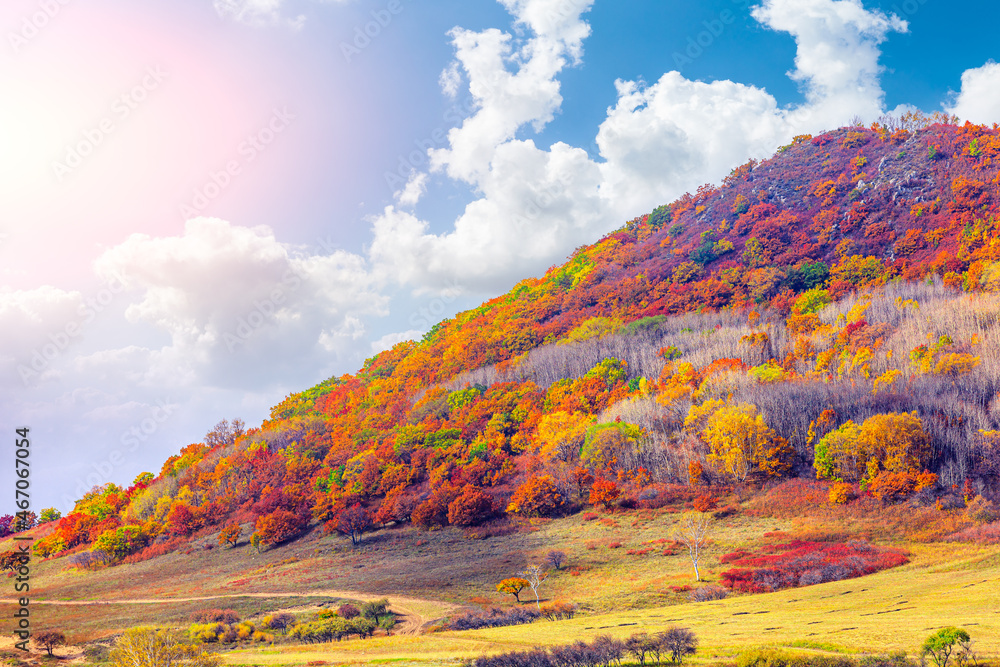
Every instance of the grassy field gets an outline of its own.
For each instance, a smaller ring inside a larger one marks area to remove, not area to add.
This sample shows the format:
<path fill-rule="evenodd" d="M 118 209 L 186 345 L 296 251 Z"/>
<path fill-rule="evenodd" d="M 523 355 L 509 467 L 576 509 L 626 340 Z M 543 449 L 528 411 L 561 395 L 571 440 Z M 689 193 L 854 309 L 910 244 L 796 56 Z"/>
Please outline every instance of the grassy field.
<path fill-rule="evenodd" d="M 410 527 L 379 531 L 354 548 L 346 538 L 315 533 L 258 555 L 243 544 L 235 549 L 204 548 L 215 540 L 208 534 L 195 542 L 191 551 L 94 572 L 78 572 L 62 559 L 32 563 L 33 627 L 62 629 L 76 643 L 108 638 L 134 625 L 187 626 L 194 610 L 230 607 L 249 620 L 281 609 L 301 614 L 348 599 L 361 600 L 388 594 L 410 634 L 308 646 L 277 645 L 226 652 L 227 663 L 235 665 L 300 665 L 319 660 L 334 664 L 450 664 L 481 653 L 565 643 L 605 633 L 620 637 L 677 624 L 692 628 L 702 641 L 696 662 L 725 661 L 743 648 L 758 645 L 793 646 L 803 650 L 857 652 L 915 651 L 930 632 L 945 625 L 965 626 L 976 640 L 981 654 L 1000 657 L 1000 548 L 927 541 L 901 541 L 899 531 L 887 532 L 912 553 L 909 565 L 857 579 L 705 603 L 689 603 L 677 587 L 694 583 L 691 562 L 685 552 L 663 555 L 676 514 L 668 510 L 637 510 L 588 519 L 582 514 L 555 520 L 534 520 L 512 534 L 488 537 L 453 529 L 425 532 Z M 496 593 L 495 583 L 542 559 L 551 548 L 567 552 L 567 568 L 553 572 L 541 589 L 542 598 L 577 602 L 581 610 L 575 619 L 488 630 L 415 634 L 457 610 L 513 603 L 512 598 Z M 761 517 L 744 512 L 714 521 L 711 548 L 701 563 L 703 579 L 714 582 L 729 565 L 720 564 L 718 557 L 733 550 L 815 533 L 816 526 L 870 535 L 883 516 L 836 515 L 825 509 L 815 516 Z M 11 602 L 2 602 L 0 615 L 10 619 Z M 13 598 L 13 583 L 0 597 Z"/>
<path fill-rule="evenodd" d="M 679 604 L 659 608 L 583 616 L 561 621 L 540 621 L 530 625 L 462 632 L 443 632 L 414 637 L 392 637 L 308 647 L 243 651 L 227 655 L 227 665 L 296 665 L 319 659 L 336 664 L 379 664 L 446 665 L 487 652 L 563 644 L 604 633 L 621 638 L 639 631 L 656 631 L 673 624 L 693 628 L 703 646 L 693 662 L 710 663 L 728 660 L 741 650 L 755 645 L 859 654 L 904 650 L 914 653 L 927 635 L 946 624 L 965 627 L 973 635 L 980 656 L 1000 656 L 1000 549 L 927 545 L 915 550 L 912 564 L 862 578 L 712 602 Z"/>

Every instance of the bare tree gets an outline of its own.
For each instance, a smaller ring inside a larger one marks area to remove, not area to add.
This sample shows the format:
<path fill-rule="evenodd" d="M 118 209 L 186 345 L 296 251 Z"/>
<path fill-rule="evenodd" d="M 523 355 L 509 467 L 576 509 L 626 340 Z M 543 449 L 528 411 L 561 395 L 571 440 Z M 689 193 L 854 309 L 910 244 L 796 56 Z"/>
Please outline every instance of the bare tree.
<path fill-rule="evenodd" d="M 206 434 L 204 443 L 210 447 L 223 446 L 228 446 L 234 444 L 237 439 L 245 433 L 245 424 L 242 419 L 236 418 L 231 421 L 224 419 L 219 422 Z"/>
<path fill-rule="evenodd" d="M 561 570 L 566 560 L 566 555 L 564 551 L 551 550 L 546 556 L 545 563 L 553 567 L 557 570 Z"/>
<path fill-rule="evenodd" d="M 698 564 L 701 554 L 708 543 L 708 537 L 711 518 L 710 514 L 703 512 L 695 512 L 691 511 L 683 514 L 672 530 L 673 537 L 683 543 L 689 550 L 697 581 L 700 581 L 700 574 Z"/>
<path fill-rule="evenodd" d="M 679 664 L 682 662 L 684 656 L 694 654 L 696 650 L 698 642 L 696 635 L 689 629 L 673 626 L 662 632 L 657 635 L 659 647 L 665 652 L 670 652 L 672 662 Z"/>
<path fill-rule="evenodd" d="M 53 656 L 53 649 L 58 646 L 66 645 L 66 638 L 62 632 L 55 630 L 45 630 L 34 634 L 32 641 L 37 645 L 45 649 L 49 656 Z"/>
<path fill-rule="evenodd" d="M 528 565 L 525 571 L 521 573 L 527 580 L 536 598 L 536 606 L 540 611 L 540 604 L 538 591 L 541 584 L 548 576 L 541 565 Z"/>

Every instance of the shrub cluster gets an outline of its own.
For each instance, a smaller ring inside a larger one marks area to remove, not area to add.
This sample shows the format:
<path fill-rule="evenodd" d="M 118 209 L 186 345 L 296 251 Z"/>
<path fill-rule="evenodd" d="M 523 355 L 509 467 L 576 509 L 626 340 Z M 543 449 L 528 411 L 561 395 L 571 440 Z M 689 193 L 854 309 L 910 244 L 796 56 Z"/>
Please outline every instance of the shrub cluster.
<path fill-rule="evenodd" d="M 865 542 L 828 543 L 794 540 L 788 543 L 765 547 L 762 551 L 771 553 L 756 554 L 741 550 L 720 557 L 719 561 L 739 566 L 721 574 L 724 585 L 735 591 L 755 593 L 841 580 L 861 576 L 910 562 L 906 554 L 899 550 L 878 548 Z"/>
<path fill-rule="evenodd" d="M 621 664 L 622 659 L 631 654 L 640 664 L 651 663 L 654 659 L 658 665 L 667 658 L 679 664 L 685 656 L 695 653 L 698 638 L 687 628 L 672 627 L 655 635 L 644 633 L 634 634 L 623 642 L 605 635 L 599 636 L 589 643 L 578 641 L 572 644 L 548 649 L 535 648 L 529 651 L 503 653 L 491 656 L 482 656 L 464 663 L 465 667 L 606 667 L 613 664 Z"/>
<path fill-rule="evenodd" d="M 577 609 L 577 604 L 557 600 L 553 602 L 544 604 L 540 606 L 540 615 L 548 620 L 556 620 L 569 619 L 573 618 Z"/>
<path fill-rule="evenodd" d="M 769 648 L 755 648 L 744 651 L 737 656 L 736 667 L 914 667 L 914 662 L 908 659 L 904 652 L 896 653 L 886 656 L 866 656 L 857 661 L 845 656 L 830 656 L 811 654 L 806 655 L 790 653 L 785 651 Z"/>
<path fill-rule="evenodd" d="M 361 639 L 372 636 L 378 627 L 378 623 L 372 619 L 360 616 L 349 619 L 333 616 L 325 618 L 319 618 L 310 622 L 297 624 L 290 629 L 288 637 L 307 643 L 320 643 L 329 642 L 334 639 L 338 641 L 356 634 Z"/>
<path fill-rule="evenodd" d="M 188 539 L 180 536 L 176 536 L 163 541 L 148 545 L 139 551 L 128 556 L 123 559 L 121 563 L 130 564 L 134 564 L 148 560 L 180 550 L 180 548 L 188 543 Z"/>
<path fill-rule="evenodd" d="M 255 624 L 249 621 L 231 623 L 217 622 L 195 623 L 189 626 L 188 633 L 191 640 L 196 642 L 233 644 L 243 642 L 268 642 L 273 641 L 273 636 L 258 629 Z"/>
<path fill-rule="evenodd" d="M 191 616 L 192 620 L 196 623 L 216 623 L 233 624 L 239 622 L 239 615 L 233 609 L 206 609 L 193 612 Z"/>
<path fill-rule="evenodd" d="M 469 613 L 458 616 L 451 620 L 447 627 L 452 630 L 467 630 L 483 628 L 511 626 L 532 623 L 544 614 L 539 611 L 529 607 L 515 607 L 507 610 L 503 610 L 499 608 L 493 608 L 480 613 Z"/>
<path fill-rule="evenodd" d="M 1000 544 L 1000 522 L 973 526 L 948 536 L 945 541 L 960 542 L 967 542 L 987 545 L 996 544 Z"/>
<path fill-rule="evenodd" d="M 688 595 L 689 602 L 703 602 L 723 599 L 728 597 L 729 591 L 725 588 L 721 586 L 712 584 L 692 590 Z"/>

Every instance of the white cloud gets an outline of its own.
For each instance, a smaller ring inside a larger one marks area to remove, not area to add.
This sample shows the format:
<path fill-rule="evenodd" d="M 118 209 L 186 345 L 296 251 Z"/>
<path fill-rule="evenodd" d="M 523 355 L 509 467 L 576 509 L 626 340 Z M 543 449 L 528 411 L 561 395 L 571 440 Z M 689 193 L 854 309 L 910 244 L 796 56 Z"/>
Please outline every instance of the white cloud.
<path fill-rule="evenodd" d="M 327 369 L 367 351 L 362 341 L 365 317 L 384 315 L 386 306 L 361 257 L 340 250 L 327 255 L 309 255 L 277 241 L 269 227 L 243 228 L 218 219 L 198 218 L 187 222 L 182 236 L 158 238 L 137 234 L 103 254 L 94 265 L 100 275 L 116 272 L 126 275 L 127 287 L 141 291 L 141 297 L 124 312 L 129 322 L 150 324 L 170 335 L 170 345 L 158 350 L 133 349 L 102 352 L 80 363 L 118 366 L 120 371 L 143 367 L 143 383 L 196 384 L 227 386 L 243 382 L 258 387 L 274 382 L 315 380 L 317 369 Z"/>
<path fill-rule="evenodd" d="M 593 0 L 500 0 L 515 17 L 517 25 L 526 27 L 533 33 L 531 37 L 516 43 L 510 34 L 492 28 L 479 32 L 456 28 L 449 32 L 456 51 L 456 59 L 442 74 L 442 85 L 446 93 L 456 91 L 460 79 L 459 68 L 463 71 L 477 108 L 477 112 L 449 132 L 449 147 L 429 150 L 432 171 L 445 169 L 450 177 L 474 184 L 488 172 L 493 153 L 497 146 L 514 138 L 518 129 L 530 123 L 537 132 L 552 120 L 562 101 L 557 75 L 565 68 L 568 59 L 579 63 L 583 40 L 590 32 L 590 26 L 580 17 L 590 9 Z"/>
<path fill-rule="evenodd" d="M 305 14 L 299 14 L 292 18 L 284 16 L 282 10 L 287 0 L 213 0 L 213 5 L 220 17 L 234 20 L 238 22 L 253 26 L 285 25 L 293 30 L 300 30 L 307 20 Z M 324 4 L 345 4 L 353 0 L 312 0 Z"/>
<path fill-rule="evenodd" d="M 410 177 L 405 187 L 394 195 L 399 204 L 409 206 L 413 206 L 417 204 L 425 191 L 428 178 L 427 172 L 414 172 Z"/>
<path fill-rule="evenodd" d="M 7 387 L 15 392 L 40 380 L 54 377 L 58 374 L 56 361 L 64 356 L 78 341 L 92 315 L 81 292 L 65 291 L 52 286 L 43 286 L 36 289 L 0 292 L 0 373 L 9 378 L 18 378 L 19 382 Z"/>
<path fill-rule="evenodd" d="M 990 61 L 980 67 L 967 70 L 961 76 L 962 87 L 951 104 L 946 106 L 946 111 L 950 114 L 956 115 L 961 119 L 981 124 L 1000 123 L 1000 64 Z"/>
<path fill-rule="evenodd" d="M 881 53 L 879 47 L 890 32 L 907 32 L 908 24 L 899 17 L 865 9 L 860 0 L 767 0 L 751 14 L 764 25 L 774 30 L 790 33 L 796 41 L 795 69 L 788 74 L 803 87 L 807 104 L 792 115 L 793 122 L 819 124 L 824 128 L 843 122 L 844 110 L 872 121 L 882 112 L 883 93 L 878 79 L 882 69 L 878 62 Z"/>
<path fill-rule="evenodd" d="M 904 20 L 865 9 L 858 0 L 767 0 L 752 13 L 764 26 L 793 35 L 797 45 L 795 68 L 788 75 L 802 85 L 806 102 L 791 108 L 780 108 L 772 95 L 762 89 L 730 81 L 699 82 L 669 71 L 652 85 L 631 81 L 616 81 L 618 99 L 596 134 L 601 161 L 591 160 L 584 151 L 559 142 L 545 150 L 518 136 L 528 125 L 538 131 L 554 118 L 562 102 L 558 76 L 569 61 L 577 62 L 590 29 L 582 17 L 592 4 L 583 0 L 501 0 L 525 35 L 518 37 L 493 29 L 475 32 L 455 28 L 451 34 L 457 60 L 478 110 L 450 133 L 448 147 L 429 151 L 432 171 L 444 170 L 449 177 L 472 184 L 481 197 L 469 204 L 450 230 L 433 234 L 429 222 L 390 206 L 374 220 L 370 257 L 383 276 L 419 291 L 433 290 L 457 279 L 466 289 L 493 293 L 564 258 L 575 247 L 704 183 L 721 180 L 732 167 L 752 157 L 765 158 L 794 135 L 837 127 L 857 114 L 871 120 L 882 112 L 883 93 L 879 85 L 879 45 L 890 31 L 907 29 Z M 447 93 L 457 85 L 458 78 L 447 70 L 441 79 Z"/>
<path fill-rule="evenodd" d="M 617 82 L 618 103 L 611 108 L 597 135 L 597 143 L 605 163 L 601 165 L 603 180 L 601 187 L 622 214 L 646 211 L 708 181 L 717 180 L 734 166 L 753 156 L 766 155 L 794 132 L 773 97 L 764 90 L 728 81 L 706 83 L 688 80 L 676 72 L 669 72 L 653 85 L 645 87 L 635 82 Z"/>
<path fill-rule="evenodd" d="M 452 61 L 441 73 L 439 80 L 440 87 L 447 97 L 454 99 L 461 85 L 462 77 L 458 61 Z"/>
<path fill-rule="evenodd" d="M 417 330 L 408 330 L 408 331 L 386 334 L 376 341 L 371 343 L 371 350 L 372 354 L 377 354 L 383 351 L 390 349 L 400 342 L 419 339 L 423 336 L 425 332 Z"/>

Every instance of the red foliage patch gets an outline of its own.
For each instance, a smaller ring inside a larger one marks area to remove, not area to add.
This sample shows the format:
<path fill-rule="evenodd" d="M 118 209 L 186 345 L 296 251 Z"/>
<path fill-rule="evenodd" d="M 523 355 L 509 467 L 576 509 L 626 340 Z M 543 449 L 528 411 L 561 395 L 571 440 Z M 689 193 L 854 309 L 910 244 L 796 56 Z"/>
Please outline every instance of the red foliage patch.
<path fill-rule="evenodd" d="M 853 578 L 908 563 L 907 553 L 896 549 L 882 549 L 865 542 L 853 541 L 844 543 L 812 542 L 793 540 L 787 543 L 762 547 L 757 554 L 742 550 L 721 556 L 719 561 L 740 566 L 722 573 L 722 583 L 734 591 L 755 593 Z"/>
<path fill-rule="evenodd" d="M 171 553 L 177 550 L 183 545 L 187 544 L 187 539 L 182 537 L 174 537 L 163 542 L 150 545 L 140 551 L 125 558 L 122 562 L 126 564 L 132 564 L 141 562 Z"/>
<path fill-rule="evenodd" d="M 1000 544 L 1000 522 L 996 522 L 984 525 L 974 526 L 948 536 L 945 541 L 964 542 L 969 542 L 979 544 Z"/>

